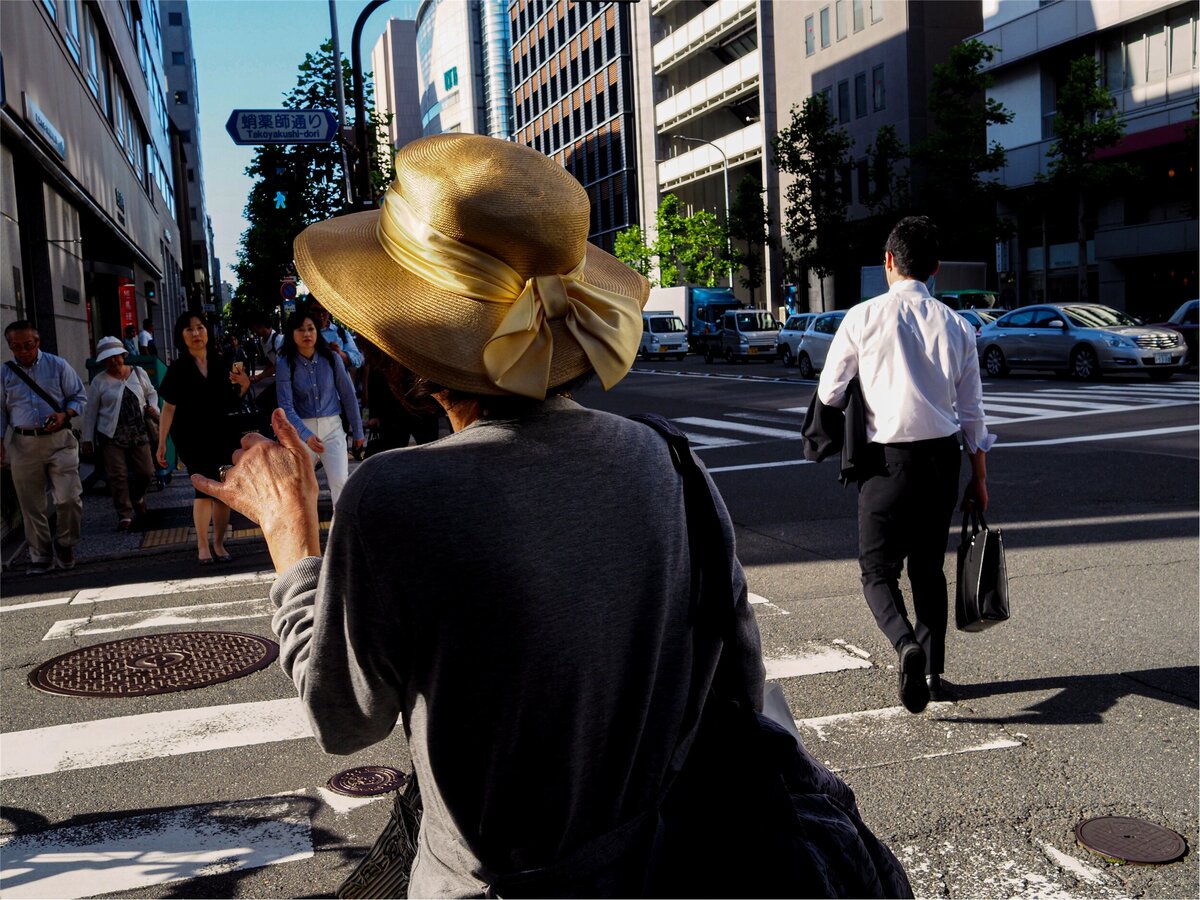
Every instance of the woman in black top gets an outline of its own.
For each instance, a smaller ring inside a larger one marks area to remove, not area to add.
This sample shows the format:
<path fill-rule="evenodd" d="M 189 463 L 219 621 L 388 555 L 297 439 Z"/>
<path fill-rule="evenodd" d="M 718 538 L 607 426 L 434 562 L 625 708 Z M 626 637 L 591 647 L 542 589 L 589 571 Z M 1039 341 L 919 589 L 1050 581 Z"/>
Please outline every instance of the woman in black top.
<path fill-rule="evenodd" d="M 196 313 L 185 312 L 177 320 L 174 327 L 176 346 L 186 348 L 186 352 L 170 366 L 158 391 L 163 400 L 157 458 L 160 467 L 166 467 L 166 442 L 169 434 L 173 435 L 176 447 L 190 474 L 201 474 L 217 480 L 220 466 L 230 463 L 232 454 L 239 446 L 240 437 L 232 414 L 238 410 L 238 400 L 249 389 L 249 379 L 244 371 L 231 372 L 228 364 L 218 352 L 209 353 L 209 330 L 203 318 Z M 230 515 L 228 506 L 196 490 L 193 511 L 199 562 L 209 565 L 214 558 L 225 563 L 232 559 L 223 546 Z M 208 532 L 210 520 L 213 525 L 212 549 L 208 548 Z"/>

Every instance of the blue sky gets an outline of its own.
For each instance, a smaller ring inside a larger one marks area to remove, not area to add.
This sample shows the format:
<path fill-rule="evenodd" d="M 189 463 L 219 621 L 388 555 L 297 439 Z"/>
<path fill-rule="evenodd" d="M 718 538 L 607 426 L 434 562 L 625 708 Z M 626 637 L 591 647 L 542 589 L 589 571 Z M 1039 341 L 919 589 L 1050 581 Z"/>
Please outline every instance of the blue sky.
<path fill-rule="evenodd" d="M 252 182 L 244 173 L 255 148 L 235 146 L 223 127 L 233 108 L 279 108 L 284 94 L 296 86 L 297 68 L 306 53 L 314 51 L 330 37 L 330 5 L 328 0 L 192 0 L 189 5 L 199 92 L 201 145 L 208 211 L 213 223 L 217 255 L 222 265 L 222 279 L 236 283 L 231 269 L 246 221 L 242 214 Z M 371 50 L 390 18 L 415 18 L 418 0 L 392 0 L 373 12 L 364 27 L 362 42 L 363 66 L 369 70 Z M 366 4 L 365 0 L 336 0 L 340 45 L 345 58 L 350 60 L 350 41 L 355 20 Z"/>

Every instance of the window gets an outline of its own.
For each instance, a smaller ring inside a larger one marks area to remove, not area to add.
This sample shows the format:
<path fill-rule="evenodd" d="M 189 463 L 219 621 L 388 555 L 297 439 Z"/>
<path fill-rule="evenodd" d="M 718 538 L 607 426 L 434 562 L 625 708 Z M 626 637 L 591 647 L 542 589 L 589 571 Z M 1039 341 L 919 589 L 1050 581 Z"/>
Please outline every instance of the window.
<path fill-rule="evenodd" d="M 186 105 L 188 102 L 188 95 L 187 91 L 177 90 L 174 93 L 174 102 L 179 105 Z"/>
<path fill-rule="evenodd" d="M 616 33 L 615 29 L 609 29 L 606 33 L 606 43 L 607 53 L 610 60 L 616 57 Z"/>
<path fill-rule="evenodd" d="M 866 205 L 870 198 L 870 185 L 868 159 L 864 159 L 858 160 L 856 165 L 857 179 L 858 203 Z"/>
<path fill-rule="evenodd" d="M 1029 327 L 1032 323 L 1035 311 L 1033 310 L 1021 310 L 1004 317 L 997 322 L 998 327 L 1008 328 Z"/>
<path fill-rule="evenodd" d="M 883 20 L 883 10 L 884 0 L 870 0 L 871 18 L 872 24 L 878 23 Z"/>
<path fill-rule="evenodd" d="M 1104 45 L 1103 57 L 1104 65 L 1104 85 L 1111 92 L 1123 90 L 1125 82 L 1123 45 L 1120 36 L 1106 38 Z"/>
<path fill-rule="evenodd" d="M 1167 64 L 1167 34 L 1164 25 L 1160 22 L 1147 28 L 1147 80 L 1152 83 L 1161 81 L 1166 78 Z"/>
<path fill-rule="evenodd" d="M 853 31 L 857 33 L 864 28 L 864 0 L 851 0 L 852 15 L 853 23 Z"/>
<path fill-rule="evenodd" d="M 855 113 L 856 118 L 861 118 L 866 116 L 868 112 L 867 103 L 867 91 L 866 72 L 855 74 L 854 81 Z"/>
<path fill-rule="evenodd" d="M 884 66 L 880 65 L 873 68 L 872 73 L 872 87 L 873 111 L 879 111 L 885 109 L 885 95 Z"/>
<path fill-rule="evenodd" d="M 192 133 L 190 129 L 187 130 L 180 130 L 180 137 L 181 143 L 186 144 L 192 144 Z"/>
<path fill-rule="evenodd" d="M 838 82 L 837 91 L 837 112 L 839 124 L 847 124 L 850 120 L 850 88 L 848 79 Z"/>
<path fill-rule="evenodd" d="M 126 129 L 126 109 L 124 91 L 115 81 L 113 87 L 113 116 L 112 120 L 118 143 L 124 145 Z"/>
<path fill-rule="evenodd" d="M 809 16 L 805 18 L 805 41 L 806 55 L 811 56 L 815 51 L 815 29 L 813 16 Z"/>
<path fill-rule="evenodd" d="M 819 11 L 820 30 L 821 48 L 824 49 L 830 47 L 830 12 L 828 7 L 824 7 Z"/>
<path fill-rule="evenodd" d="M 168 24 L 171 26 L 182 26 L 183 23 L 182 18 L 182 13 L 178 12 L 170 12 L 168 15 Z"/>
<path fill-rule="evenodd" d="M 63 0 L 64 24 L 68 48 L 77 63 L 81 63 L 81 42 L 78 0 Z"/>
<path fill-rule="evenodd" d="M 847 37 L 848 29 L 846 6 L 846 0 L 835 0 L 834 7 L 835 11 L 836 38 L 839 42 Z"/>
<path fill-rule="evenodd" d="M 187 178 L 188 182 L 195 182 L 195 172 L 194 168 L 189 167 L 187 170 Z"/>
<path fill-rule="evenodd" d="M 89 86 L 95 96 L 100 97 L 99 89 L 101 80 L 100 75 L 102 67 L 99 44 L 94 18 L 90 9 L 84 8 L 84 65 Z M 102 105 L 106 106 L 106 99 L 102 101 Z"/>
<path fill-rule="evenodd" d="M 185 53 L 181 51 L 172 51 L 171 56 L 173 66 L 174 65 L 186 65 L 186 60 Z"/>
<path fill-rule="evenodd" d="M 198 217 L 197 212 L 197 208 L 193 206 L 189 208 L 190 212 L 190 219 L 193 221 L 197 221 Z"/>
<path fill-rule="evenodd" d="M 52 19 L 57 20 L 57 12 L 55 0 L 42 0 L 44 6 L 47 10 L 51 18 Z"/>
<path fill-rule="evenodd" d="M 1169 23 L 1170 35 L 1170 75 L 1176 75 L 1196 69 L 1195 20 L 1185 8 L 1171 18 Z"/>
<path fill-rule="evenodd" d="M 818 91 L 823 100 L 827 110 L 832 112 L 833 108 L 833 91 L 832 86 L 827 86 Z"/>

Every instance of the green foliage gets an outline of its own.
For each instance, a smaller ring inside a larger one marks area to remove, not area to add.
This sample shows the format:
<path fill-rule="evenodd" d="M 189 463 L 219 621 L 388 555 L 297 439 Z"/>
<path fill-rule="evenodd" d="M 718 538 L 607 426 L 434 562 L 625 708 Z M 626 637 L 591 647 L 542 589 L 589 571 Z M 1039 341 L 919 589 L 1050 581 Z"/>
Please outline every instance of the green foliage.
<path fill-rule="evenodd" d="M 238 281 L 230 313 L 235 326 L 243 329 L 254 311 L 274 313 L 280 308 L 280 278 L 292 273 L 292 240 L 306 225 L 340 214 L 345 208 L 343 159 L 337 140 L 327 144 L 260 145 L 245 173 L 255 179 L 243 212 L 250 225 L 243 235 L 234 268 Z M 299 66 L 296 88 L 283 96 L 283 109 L 336 108 L 334 63 L 331 42 L 326 40 L 317 53 L 307 53 Z M 382 193 L 394 175 L 392 155 L 388 142 L 387 122 L 374 115 L 373 89 L 368 72 L 364 85 L 371 149 L 371 181 L 376 194 Z M 342 58 L 341 71 L 346 97 L 353 94 L 350 62 Z M 280 191 L 285 195 L 285 208 L 277 208 L 276 197 Z M 347 125 L 353 125 L 353 107 L 349 107 Z"/>
<path fill-rule="evenodd" d="M 1005 190 L 1002 184 L 987 175 L 1001 171 L 1007 156 L 1000 142 L 987 143 L 987 127 L 1009 123 L 1014 116 L 999 101 L 986 97 L 986 91 L 994 84 L 994 76 L 982 67 L 994 58 L 995 48 L 974 38 L 952 47 L 948 61 L 934 65 L 928 102 L 933 128 L 928 137 L 913 148 L 913 159 L 922 165 L 929 181 L 922 189 L 922 204 L 941 225 L 947 243 L 976 249 L 1008 234 L 1008 225 L 996 216 L 996 200 Z"/>
<path fill-rule="evenodd" d="M 788 243 L 787 251 L 788 261 L 794 266 L 809 270 L 822 280 L 853 257 L 852 234 L 846 220 L 848 200 L 842 188 L 838 173 L 850 165 L 849 153 L 851 142 L 846 130 L 839 128 L 822 94 L 807 98 L 802 107 L 793 107 L 790 122 L 772 141 L 772 160 L 778 170 L 793 177 L 786 189 L 783 231 Z M 798 280 L 799 271 L 792 275 Z"/>
<path fill-rule="evenodd" d="M 650 249 L 646 244 L 644 234 L 639 226 L 634 225 L 617 233 L 614 243 L 614 255 L 620 260 L 645 277 L 649 277 L 651 272 L 653 255 Z"/>
<path fill-rule="evenodd" d="M 680 212 L 681 203 L 675 194 L 667 194 L 662 199 L 655 215 L 655 231 L 656 235 L 652 250 L 657 259 L 659 270 L 658 286 L 671 287 L 682 284 L 683 258 L 688 238 L 685 219 Z"/>
<path fill-rule="evenodd" d="M 866 152 L 871 179 L 870 188 L 865 204 L 873 216 L 883 216 L 889 219 L 896 219 L 912 206 L 910 169 L 901 162 L 909 158 L 909 153 L 900 140 L 893 125 L 885 125 L 878 130 L 874 143 L 867 146 Z"/>
<path fill-rule="evenodd" d="M 755 292 L 765 284 L 765 251 L 770 241 L 768 230 L 768 214 L 764 198 L 765 191 L 758 177 L 753 174 L 747 174 L 741 179 L 736 188 L 728 225 L 729 239 L 745 246 L 733 248 L 733 264 L 741 270 L 740 283 L 750 291 L 752 306 Z"/>
<path fill-rule="evenodd" d="M 684 220 L 684 241 L 679 253 L 679 258 L 686 268 L 687 283 L 708 287 L 715 287 L 719 279 L 726 276 L 728 271 L 727 244 L 728 237 L 724 224 L 709 210 L 700 210 Z"/>

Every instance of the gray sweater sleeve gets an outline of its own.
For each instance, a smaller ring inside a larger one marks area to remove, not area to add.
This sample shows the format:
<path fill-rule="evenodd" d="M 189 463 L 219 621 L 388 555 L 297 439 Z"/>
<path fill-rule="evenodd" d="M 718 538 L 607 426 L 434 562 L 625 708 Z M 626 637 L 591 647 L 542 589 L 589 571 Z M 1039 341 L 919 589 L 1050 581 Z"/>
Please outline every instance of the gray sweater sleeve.
<path fill-rule="evenodd" d="M 323 558 L 305 558 L 280 575 L 271 590 L 271 598 L 278 608 L 271 624 L 280 641 L 280 666 L 294 683 L 308 715 L 317 741 L 326 752 L 347 755 L 388 737 L 401 713 L 401 686 L 395 659 L 401 645 L 397 616 L 385 613 L 385 604 L 372 575 L 369 557 L 362 545 L 360 527 L 352 511 L 340 509 Z"/>

